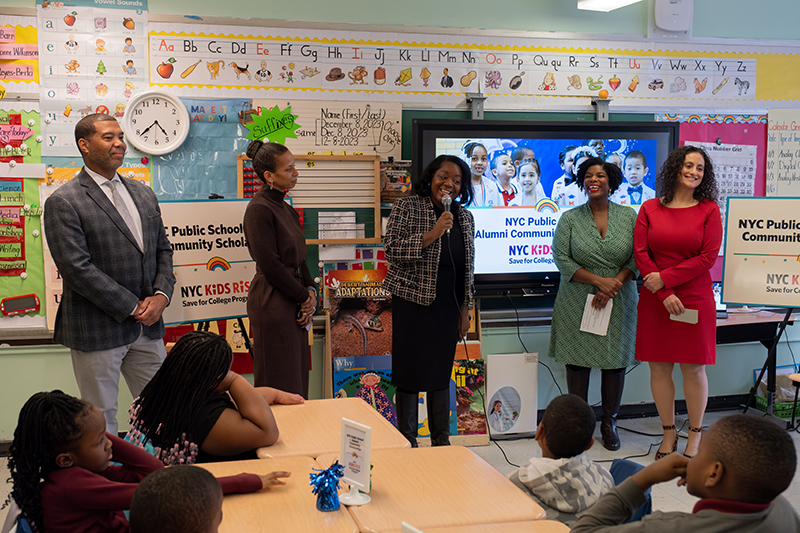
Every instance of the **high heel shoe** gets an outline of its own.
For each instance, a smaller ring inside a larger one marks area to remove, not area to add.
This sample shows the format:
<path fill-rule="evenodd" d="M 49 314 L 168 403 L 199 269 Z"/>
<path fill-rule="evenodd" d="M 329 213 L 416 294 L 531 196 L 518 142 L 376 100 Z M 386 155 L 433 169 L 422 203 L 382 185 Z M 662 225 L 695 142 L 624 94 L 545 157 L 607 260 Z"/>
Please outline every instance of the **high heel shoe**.
<path fill-rule="evenodd" d="M 703 427 L 694 427 L 690 425 L 689 427 L 689 431 L 695 433 L 702 433 L 703 431 Z M 690 458 L 690 459 L 694 457 L 694 455 L 689 455 L 685 453 L 683 455 L 688 458 Z"/>
<path fill-rule="evenodd" d="M 675 436 L 675 440 L 673 444 L 671 452 L 663 452 L 657 451 L 655 456 L 655 460 L 659 460 L 667 456 L 671 453 L 677 452 L 677 443 L 678 437 L 676 431 Z M 675 431 L 676 428 L 674 424 L 669 426 L 662 426 L 663 431 L 667 431 L 671 430 Z"/>

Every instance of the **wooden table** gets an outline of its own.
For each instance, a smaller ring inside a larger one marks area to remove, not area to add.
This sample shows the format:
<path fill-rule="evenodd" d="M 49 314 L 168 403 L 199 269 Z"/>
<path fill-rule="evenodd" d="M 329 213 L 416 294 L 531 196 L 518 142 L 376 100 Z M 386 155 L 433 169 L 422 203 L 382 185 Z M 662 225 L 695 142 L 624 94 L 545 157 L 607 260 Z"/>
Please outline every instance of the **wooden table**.
<path fill-rule="evenodd" d="M 339 453 L 341 445 L 341 418 L 345 418 L 370 426 L 372 430 L 372 449 L 376 450 L 409 448 L 410 444 L 391 424 L 366 402 L 359 398 L 311 400 L 299 405 L 271 405 L 280 433 L 279 440 L 271 446 L 257 449 L 257 453 L 260 458 L 295 456 L 306 456 L 314 458 L 327 453 Z"/>
<path fill-rule="evenodd" d="M 362 506 L 348 508 L 361 532 L 398 532 L 403 521 L 426 532 L 430 528 L 542 520 L 545 516 L 544 510 L 492 466 L 466 448 L 458 446 L 389 450 L 373 450 L 371 459 L 373 464 L 371 502 Z M 319 456 L 316 462 L 327 468 L 338 457 L 338 453 Z"/>
<path fill-rule="evenodd" d="M 198 465 L 216 476 L 234 475 L 244 472 L 262 475 L 274 471 L 284 470 L 292 473 L 285 486 L 277 486 L 255 493 L 226 495 L 223 500 L 223 519 L 219 529 L 220 533 L 239 533 L 320 531 L 342 533 L 355 533 L 357 528 L 352 518 L 344 506 L 335 512 L 321 512 L 316 509 L 316 498 L 309 483 L 309 475 L 318 465 L 311 457 L 287 457 L 275 459 L 206 463 Z"/>
<path fill-rule="evenodd" d="M 423 533 L 568 533 L 571 529 L 563 523 L 551 520 L 538 520 L 534 521 L 513 522 L 450 527 L 434 528 L 426 528 Z M 394 533 L 401 531 L 397 530 Z"/>

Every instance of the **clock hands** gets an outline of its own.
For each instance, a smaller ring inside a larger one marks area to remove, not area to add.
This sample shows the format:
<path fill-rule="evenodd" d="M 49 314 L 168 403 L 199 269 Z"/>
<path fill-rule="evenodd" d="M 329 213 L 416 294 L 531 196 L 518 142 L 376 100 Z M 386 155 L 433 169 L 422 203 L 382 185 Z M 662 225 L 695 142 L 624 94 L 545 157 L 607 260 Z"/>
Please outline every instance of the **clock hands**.
<path fill-rule="evenodd" d="M 164 129 L 159 123 L 156 119 L 154 122 L 139 134 L 139 136 L 143 136 L 155 126 L 157 126 L 162 132 L 165 136 L 168 136 L 168 134 Z"/>

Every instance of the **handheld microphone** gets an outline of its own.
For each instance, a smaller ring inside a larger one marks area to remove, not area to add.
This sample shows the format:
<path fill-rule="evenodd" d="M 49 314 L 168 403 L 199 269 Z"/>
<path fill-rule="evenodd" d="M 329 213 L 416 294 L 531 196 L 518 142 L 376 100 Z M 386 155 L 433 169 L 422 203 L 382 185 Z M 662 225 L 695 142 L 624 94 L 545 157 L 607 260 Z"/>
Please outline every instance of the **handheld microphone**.
<path fill-rule="evenodd" d="M 442 198 L 442 203 L 445 211 L 451 212 L 450 211 L 452 200 L 451 196 L 448 194 L 444 194 Z M 450 232 L 450 229 L 447 229 L 446 232 L 449 236 Z"/>

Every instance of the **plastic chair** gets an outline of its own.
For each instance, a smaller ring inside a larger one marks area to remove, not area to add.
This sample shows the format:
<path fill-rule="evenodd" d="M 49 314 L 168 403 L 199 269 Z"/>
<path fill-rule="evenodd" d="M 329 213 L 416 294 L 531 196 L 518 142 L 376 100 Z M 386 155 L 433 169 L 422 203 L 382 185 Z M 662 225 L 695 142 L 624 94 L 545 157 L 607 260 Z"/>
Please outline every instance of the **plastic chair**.
<path fill-rule="evenodd" d="M 616 485 L 618 485 L 623 481 L 644 468 L 644 466 L 632 461 L 625 459 L 615 459 L 612 463 L 609 471 L 614 479 Z M 652 501 L 650 487 L 645 492 L 647 502 L 634 512 L 633 516 L 625 523 L 633 522 L 641 520 L 644 516 L 652 513 Z"/>

